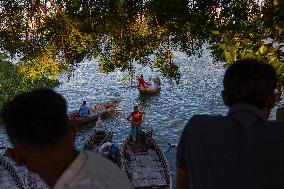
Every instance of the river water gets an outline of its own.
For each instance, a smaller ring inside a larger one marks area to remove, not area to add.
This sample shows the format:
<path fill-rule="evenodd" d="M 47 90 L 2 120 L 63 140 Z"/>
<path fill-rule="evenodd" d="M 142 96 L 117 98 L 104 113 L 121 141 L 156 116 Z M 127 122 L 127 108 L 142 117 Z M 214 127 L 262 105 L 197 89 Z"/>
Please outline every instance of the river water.
<path fill-rule="evenodd" d="M 209 53 L 205 54 L 201 57 L 188 57 L 181 53 L 175 53 L 174 60 L 181 68 L 182 76 L 179 84 L 171 83 L 171 81 L 164 78 L 157 72 L 148 68 L 139 69 L 139 74 L 143 74 L 146 79 L 151 76 L 160 76 L 162 85 L 161 93 L 153 96 L 143 96 L 139 94 L 134 82 L 120 82 L 124 75 L 119 71 L 106 75 L 100 73 L 95 61 L 88 61 L 83 64 L 74 72 L 74 75 L 68 82 L 66 77 L 62 78 L 63 84 L 57 89 L 68 101 L 70 110 L 74 110 L 80 106 L 82 100 L 86 100 L 90 104 L 103 101 L 116 96 L 121 96 L 122 100 L 116 111 L 112 114 L 111 119 L 105 120 L 106 126 L 110 129 L 114 129 L 114 140 L 117 145 L 121 145 L 122 141 L 126 137 L 130 130 L 130 124 L 125 118 L 131 113 L 134 104 L 138 104 L 144 116 L 143 127 L 152 128 L 159 142 L 166 154 L 170 167 L 174 183 L 175 183 L 175 164 L 176 148 L 169 148 L 168 143 L 175 145 L 177 144 L 182 130 L 190 117 L 195 114 L 224 114 L 228 110 L 223 105 L 220 96 L 220 92 L 222 88 L 222 78 L 225 70 L 223 62 L 214 62 Z M 80 128 L 77 143 L 78 146 L 88 135 L 93 125 L 88 125 Z"/>
<path fill-rule="evenodd" d="M 215 62 L 208 51 L 206 49 L 203 55 L 199 57 L 192 56 L 188 57 L 182 53 L 175 52 L 173 61 L 180 66 L 182 76 L 178 85 L 163 77 L 156 71 L 149 68 L 139 68 L 139 74 L 144 74 L 145 79 L 152 76 L 158 76 L 161 78 L 162 88 L 159 94 L 151 96 L 141 96 L 136 87 L 134 82 L 124 81 L 122 79 L 126 74 L 116 71 L 108 75 L 103 74 L 99 72 L 96 61 L 86 61 L 75 70 L 72 77 L 68 78 L 66 75 L 62 75 L 60 79 L 62 83 L 61 87 L 55 89 L 65 97 L 68 103 L 68 109 L 71 111 L 78 108 L 83 100 L 87 100 L 88 104 L 98 103 L 107 100 L 116 96 L 121 96 L 122 100 L 116 111 L 112 113 L 110 117 L 105 120 L 105 124 L 107 128 L 114 131 L 114 141 L 116 145 L 121 145 L 124 138 L 129 134 L 130 128 L 130 124 L 125 118 L 131 113 L 134 104 L 138 104 L 144 115 L 143 126 L 154 130 L 156 137 L 165 153 L 169 163 L 174 184 L 175 186 L 175 165 L 176 147 L 169 147 L 168 143 L 175 145 L 177 144 L 183 128 L 192 115 L 197 114 L 226 114 L 227 109 L 223 104 L 220 95 L 222 88 L 222 80 L 225 68 L 225 62 Z M 90 124 L 85 126 L 80 127 L 76 144 L 77 147 L 85 140 L 92 129 L 94 125 Z M 0 129 L 0 135 L 3 145 L 8 141 L 4 131 Z M 276 114 L 273 111 L 272 116 Z"/>

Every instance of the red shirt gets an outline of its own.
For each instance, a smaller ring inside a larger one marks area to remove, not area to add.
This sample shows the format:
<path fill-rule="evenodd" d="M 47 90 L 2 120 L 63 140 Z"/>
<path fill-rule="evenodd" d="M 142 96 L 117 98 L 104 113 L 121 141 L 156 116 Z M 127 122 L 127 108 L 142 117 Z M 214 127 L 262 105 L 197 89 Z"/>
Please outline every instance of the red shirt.
<path fill-rule="evenodd" d="M 144 87 L 145 86 L 145 82 L 143 77 L 141 77 L 137 80 L 139 81 L 139 86 L 143 86 Z"/>
<path fill-rule="evenodd" d="M 136 112 L 132 112 L 131 115 L 131 119 L 132 117 L 131 121 L 131 125 L 134 126 L 141 126 L 142 122 L 142 113 L 138 111 L 139 112 L 134 113 Z"/>

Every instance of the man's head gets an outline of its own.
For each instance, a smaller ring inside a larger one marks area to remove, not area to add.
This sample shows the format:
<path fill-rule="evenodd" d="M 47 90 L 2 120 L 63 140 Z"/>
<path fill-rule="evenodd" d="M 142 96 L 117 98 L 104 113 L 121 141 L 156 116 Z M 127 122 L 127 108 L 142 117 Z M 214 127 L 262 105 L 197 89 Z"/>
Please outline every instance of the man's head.
<path fill-rule="evenodd" d="M 226 105 L 230 106 L 240 102 L 244 103 L 248 103 L 256 106 L 261 109 L 266 108 L 273 108 L 274 103 L 267 104 L 269 99 L 275 96 L 274 92 L 276 87 L 277 80 L 275 71 L 271 65 L 265 63 L 261 63 L 254 59 L 245 59 L 237 61 L 233 64 L 226 70 L 223 82 L 224 92 L 223 90 L 222 95 Z M 271 105 L 272 107 L 266 107 Z"/>
<path fill-rule="evenodd" d="M 134 105 L 134 110 L 135 112 L 139 111 L 139 109 L 138 105 Z"/>
<path fill-rule="evenodd" d="M 67 108 L 66 103 L 63 97 L 50 89 L 38 89 L 33 91 L 20 94 L 15 96 L 13 100 L 4 105 L 1 114 L 3 120 L 6 128 L 7 133 L 11 141 L 15 148 L 14 148 L 16 155 L 25 156 L 26 154 L 39 153 L 53 149 L 62 144 L 62 141 L 67 141 L 67 143 L 74 140 L 74 133 L 72 133 L 68 124 Z M 18 160 L 18 164 L 24 163 Z"/>
<path fill-rule="evenodd" d="M 141 73 L 140 77 L 143 78 L 143 75 Z"/>
<path fill-rule="evenodd" d="M 84 105 L 86 105 L 86 101 L 84 99 L 83 104 Z"/>

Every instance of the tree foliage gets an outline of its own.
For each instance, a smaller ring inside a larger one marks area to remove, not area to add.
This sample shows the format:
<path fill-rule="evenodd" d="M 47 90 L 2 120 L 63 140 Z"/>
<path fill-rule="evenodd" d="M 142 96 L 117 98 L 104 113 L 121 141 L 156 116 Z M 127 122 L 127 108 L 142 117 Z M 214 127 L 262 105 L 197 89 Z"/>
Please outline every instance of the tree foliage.
<path fill-rule="evenodd" d="M 279 79 L 283 80 L 283 55 L 279 49 L 284 40 L 284 2 L 280 0 L 264 0 L 261 7 L 259 2 L 254 0 L 91 0 L 11 0 L 0 2 L 1 12 L 0 49 L 9 55 L 22 57 L 20 62 L 23 70 L 32 78 L 58 74 L 67 67 L 72 67 L 87 58 L 98 57 L 100 70 L 107 73 L 116 69 L 132 71 L 133 64 L 152 67 L 161 71 L 164 76 L 177 80 L 181 77 L 178 67 L 168 55 L 168 52 L 176 50 L 184 52 L 189 55 L 202 53 L 203 43 L 207 43 L 215 59 L 231 63 L 239 58 L 250 57 L 263 58 L 273 65 L 277 70 Z"/>
<path fill-rule="evenodd" d="M 38 77 L 34 78 L 27 77 L 27 74 L 22 72 L 20 66 L 14 64 L 10 61 L 5 61 L 2 55 L 0 55 L 0 91 L 2 91 L 0 95 L 0 110 L 2 104 L 17 94 L 21 92 L 27 91 L 35 88 L 46 87 L 55 87 L 59 85 L 60 84 L 58 80 L 54 78 L 55 79 L 50 79 L 49 77 L 43 76 L 39 78 Z"/>

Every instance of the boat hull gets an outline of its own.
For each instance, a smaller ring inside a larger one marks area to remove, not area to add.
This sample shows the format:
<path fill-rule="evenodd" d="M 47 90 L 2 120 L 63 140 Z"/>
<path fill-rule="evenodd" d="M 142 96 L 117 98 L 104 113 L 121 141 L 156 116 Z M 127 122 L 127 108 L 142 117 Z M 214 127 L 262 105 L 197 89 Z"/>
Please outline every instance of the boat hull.
<path fill-rule="evenodd" d="M 92 115 L 86 118 L 80 118 L 79 113 L 79 111 L 76 111 L 69 114 L 69 123 L 75 125 L 75 126 L 79 126 L 95 121 L 99 116 L 103 116 L 109 113 L 115 109 L 119 104 L 122 98 L 119 97 L 102 103 L 93 105 L 90 108 L 91 114 Z"/>
<path fill-rule="evenodd" d="M 121 168 L 127 175 L 135 189 L 172 189 L 172 181 L 169 169 L 169 165 L 163 152 L 159 146 L 156 142 L 152 137 L 148 135 L 145 144 L 141 144 L 141 147 L 136 148 L 138 147 L 132 146 L 136 144 L 131 144 L 131 140 L 130 137 L 126 138 L 123 145 L 120 155 L 119 161 L 119 165 Z"/>
<path fill-rule="evenodd" d="M 151 89 L 146 89 L 148 88 L 142 89 L 138 88 L 140 94 L 145 95 L 151 94 L 149 95 L 154 94 L 156 94 L 160 92 L 161 88 Z"/>

